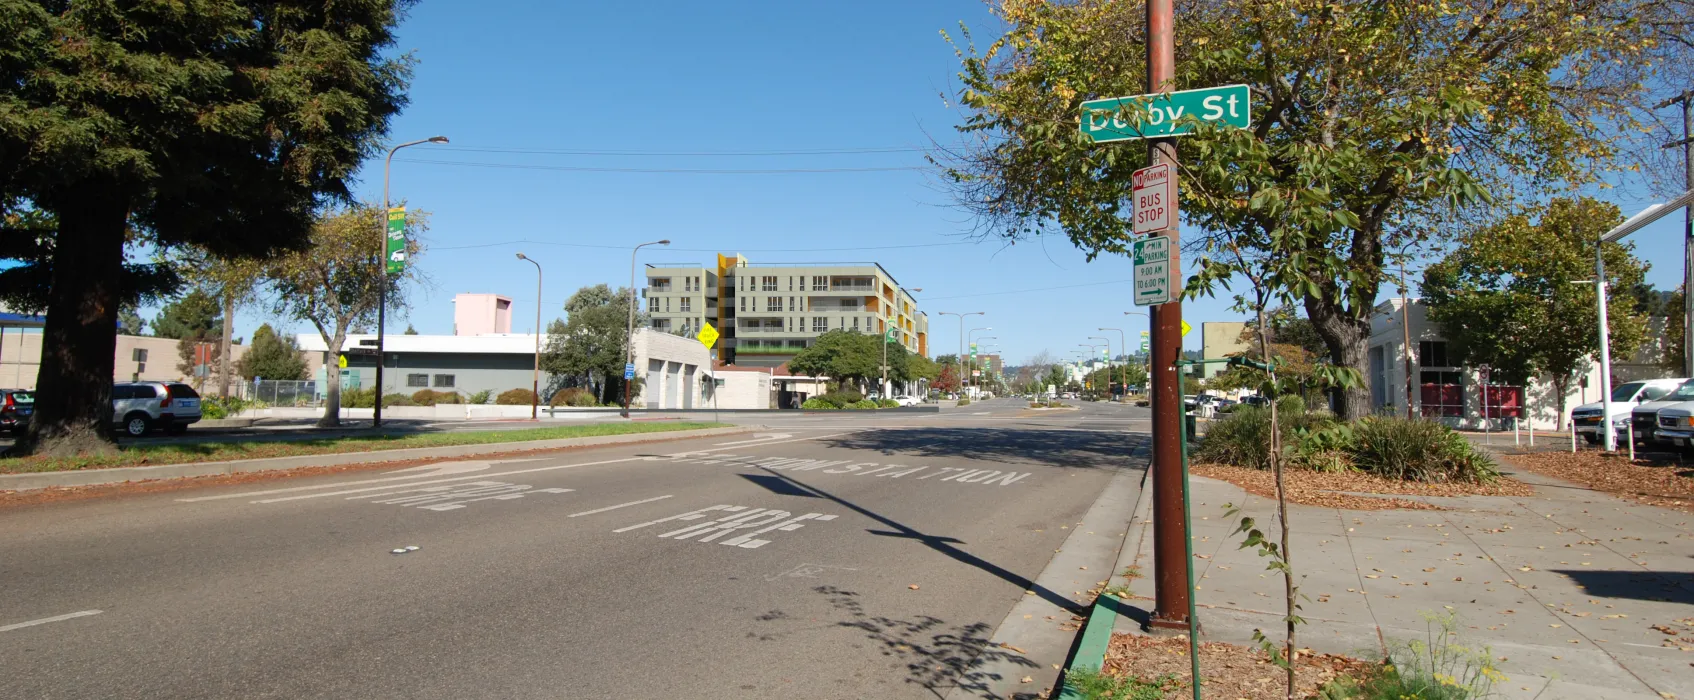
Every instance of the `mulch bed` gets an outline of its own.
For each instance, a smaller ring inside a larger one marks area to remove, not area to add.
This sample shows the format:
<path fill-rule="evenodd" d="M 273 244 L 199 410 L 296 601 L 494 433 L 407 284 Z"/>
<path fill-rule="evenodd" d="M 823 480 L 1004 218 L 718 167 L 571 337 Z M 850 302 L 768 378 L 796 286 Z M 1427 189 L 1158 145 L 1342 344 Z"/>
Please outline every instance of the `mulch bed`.
<path fill-rule="evenodd" d="M 1439 506 L 1420 501 L 1400 498 L 1360 496 L 1342 492 L 1450 497 L 1455 496 L 1533 496 L 1533 487 L 1503 477 L 1489 485 L 1462 483 L 1428 483 L 1393 480 L 1359 472 L 1331 473 L 1292 468 L 1284 470 L 1284 485 L 1290 502 L 1304 505 L 1351 510 L 1409 509 L 1422 510 L 1441 510 Z M 1230 482 L 1253 494 L 1275 499 L 1275 480 L 1272 471 L 1216 464 L 1197 464 L 1190 467 L 1191 474 Z"/>
<path fill-rule="evenodd" d="M 1694 513 L 1694 466 L 1667 463 L 1638 459 L 1633 464 L 1625 454 L 1609 456 L 1595 450 L 1575 453 L 1557 452 L 1505 455 L 1504 459 L 1517 466 L 1536 473 L 1580 484 L 1592 489 L 1622 496 L 1641 503 Z"/>
<path fill-rule="evenodd" d="M 1263 650 L 1222 642 L 1201 642 L 1200 649 L 1202 689 L 1204 697 L 1222 699 L 1279 700 L 1285 697 L 1286 670 L 1272 664 Z M 1174 682 L 1166 697 L 1186 697 L 1190 695 L 1190 664 L 1187 638 L 1158 638 L 1138 635 L 1118 634 L 1111 639 L 1102 672 L 1115 676 L 1133 676 L 1149 682 L 1168 675 Z M 1363 679 L 1373 671 L 1375 664 L 1346 656 L 1313 653 L 1303 649 L 1296 659 L 1296 683 L 1299 697 L 1313 697 L 1318 687 L 1340 675 Z"/>

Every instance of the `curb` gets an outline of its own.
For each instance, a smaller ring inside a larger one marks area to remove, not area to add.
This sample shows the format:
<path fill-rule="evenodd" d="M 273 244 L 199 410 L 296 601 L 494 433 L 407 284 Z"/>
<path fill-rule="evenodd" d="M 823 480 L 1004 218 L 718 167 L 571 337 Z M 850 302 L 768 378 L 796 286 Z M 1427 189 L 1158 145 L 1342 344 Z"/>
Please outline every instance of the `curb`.
<path fill-rule="evenodd" d="M 1083 700 L 1083 695 L 1070 684 L 1070 676 L 1073 670 L 1085 670 L 1097 672 L 1102 668 L 1115 624 L 1119 615 L 1118 609 L 1123 603 L 1111 594 L 1101 594 L 1096 600 L 1072 657 L 1065 666 L 1065 678 L 1061 691 L 1057 696 L 1061 700 Z"/>
<path fill-rule="evenodd" d="M 1151 523 L 1150 511 L 1152 495 L 1149 488 L 1152 478 L 1152 469 L 1150 453 L 1150 446 L 1139 449 L 1130 456 L 1147 456 L 1149 463 L 1142 477 L 1138 499 L 1132 512 L 1122 547 L 1109 580 L 1110 585 L 1120 585 L 1132 590 L 1136 582 L 1122 575 L 1126 568 L 1137 564 L 1140 554 L 1141 544 Z"/>
<path fill-rule="evenodd" d="M 734 427 L 679 431 L 671 431 L 452 446 L 309 455 L 293 457 L 269 458 L 83 470 L 0 475 L 0 491 L 18 491 L 57 487 L 94 486 L 138 481 L 235 474 L 239 473 L 412 460 L 424 458 L 472 456 L 486 454 L 669 441 L 705 437 L 740 434 L 763 430 L 764 426 L 738 426 Z"/>

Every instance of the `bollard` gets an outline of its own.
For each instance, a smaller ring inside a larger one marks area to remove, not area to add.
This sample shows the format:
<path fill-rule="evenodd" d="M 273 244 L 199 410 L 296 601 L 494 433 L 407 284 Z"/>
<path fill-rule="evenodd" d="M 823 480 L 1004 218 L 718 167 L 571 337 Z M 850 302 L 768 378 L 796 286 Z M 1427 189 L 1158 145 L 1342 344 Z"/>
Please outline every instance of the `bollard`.
<path fill-rule="evenodd" d="M 1574 454 L 1578 451 L 1577 442 L 1577 433 L 1575 424 L 1573 419 L 1570 425 L 1570 441 L 1571 453 Z"/>
<path fill-rule="evenodd" d="M 1520 446 L 1519 431 L 1518 420 L 1514 416 L 1513 420 L 1514 446 Z"/>

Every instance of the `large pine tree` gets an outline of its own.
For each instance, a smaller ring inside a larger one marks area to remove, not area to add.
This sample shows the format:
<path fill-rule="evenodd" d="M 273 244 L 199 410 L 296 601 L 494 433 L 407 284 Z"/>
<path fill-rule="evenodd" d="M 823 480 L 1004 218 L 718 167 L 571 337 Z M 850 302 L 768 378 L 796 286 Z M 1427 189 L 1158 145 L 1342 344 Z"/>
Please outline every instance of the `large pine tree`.
<path fill-rule="evenodd" d="M 260 256 L 305 245 L 314 209 L 326 199 L 348 199 L 347 177 L 378 148 L 390 120 L 403 106 L 410 58 L 385 55 L 408 0 L 346 0 L 331 3 L 300 0 L 182 0 L 172 3 L 119 3 L 9 0 L 0 13 L 0 226 L 0 256 L 23 262 L 0 277 L 0 297 L 47 311 L 34 421 L 19 447 L 57 453 L 105 449 L 118 309 L 162 280 L 125 264 L 126 246 L 144 243 L 163 248 L 192 243 L 223 257 Z"/>

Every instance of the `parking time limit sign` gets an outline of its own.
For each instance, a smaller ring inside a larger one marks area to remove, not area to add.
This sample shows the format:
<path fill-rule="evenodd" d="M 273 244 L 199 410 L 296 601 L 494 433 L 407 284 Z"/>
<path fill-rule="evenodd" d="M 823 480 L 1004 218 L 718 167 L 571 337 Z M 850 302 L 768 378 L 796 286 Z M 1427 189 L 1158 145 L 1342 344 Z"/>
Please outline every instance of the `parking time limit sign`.
<path fill-rule="evenodd" d="M 1132 175 L 1133 216 L 1132 231 L 1136 234 L 1163 231 L 1172 228 L 1176 206 L 1176 180 L 1170 164 L 1162 163 L 1134 171 Z"/>

